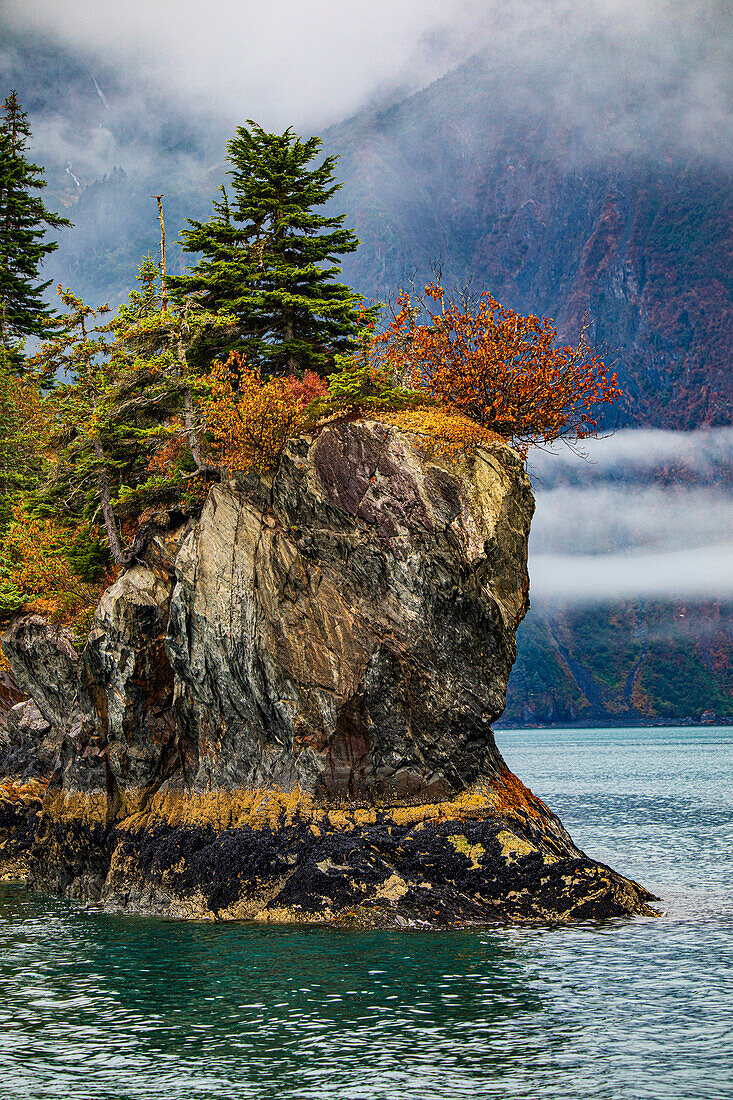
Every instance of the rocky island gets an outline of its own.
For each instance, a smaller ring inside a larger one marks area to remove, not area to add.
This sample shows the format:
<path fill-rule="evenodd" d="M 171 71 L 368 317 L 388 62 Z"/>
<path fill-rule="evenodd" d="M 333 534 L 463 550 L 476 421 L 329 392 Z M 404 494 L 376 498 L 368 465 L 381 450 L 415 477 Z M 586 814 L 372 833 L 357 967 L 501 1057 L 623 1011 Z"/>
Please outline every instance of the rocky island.
<path fill-rule="evenodd" d="M 502 441 L 454 456 L 431 452 L 414 434 L 377 420 L 341 420 L 290 441 L 274 476 L 242 476 L 212 485 L 198 519 L 171 515 L 102 597 L 83 650 L 37 614 L 14 621 L 1 643 L 24 699 L 8 708 L 0 751 L 0 875 L 64 896 L 115 908 L 189 918 L 333 923 L 358 926 L 439 926 L 506 921 L 561 921 L 651 913 L 652 894 L 580 852 L 554 814 L 509 771 L 496 748 L 491 724 L 501 715 L 516 649 L 515 632 L 528 607 L 527 544 L 534 502 L 521 457 Z"/>

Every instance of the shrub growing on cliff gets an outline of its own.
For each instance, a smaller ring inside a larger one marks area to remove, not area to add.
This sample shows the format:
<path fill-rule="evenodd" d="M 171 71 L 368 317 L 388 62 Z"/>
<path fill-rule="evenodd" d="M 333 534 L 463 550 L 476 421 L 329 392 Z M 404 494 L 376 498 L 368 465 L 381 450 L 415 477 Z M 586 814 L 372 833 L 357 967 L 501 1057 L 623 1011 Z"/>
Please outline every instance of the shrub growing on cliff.
<path fill-rule="evenodd" d="M 313 410 L 321 417 L 327 417 L 354 413 L 378 415 L 381 411 L 401 408 L 420 400 L 418 395 L 393 384 L 388 368 L 373 356 L 371 346 L 354 356 L 337 357 L 338 370 L 329 375 L 327 394 Z"/>
<path fill-rule="evenodd" d="M 404 291 L 398 296 L 392 322 L 381 335 L 375 335 L 369 322 L 361 325 L 358 352 L 336 358 L 338 369 L 329 376 L 328 387 L 310 385 L 307 402 L 295 396 L 296 377 L 265 379 L 238 354 L 213 369 L 207 423 L 215 449 L 214 459 L 233 470 L 273 469 L 291 436 L 335 418 L 358 415 L 373 416 L 422 438 L 423 445 L 435 454 L 454 455 L 501 439 L 510 442 L 525 456 L 530 445 L 548 443 L 560 439 L 575 442 L 597 433 L 596 407 L 620 397 L 615 378 L 586 342 L 584 329 L 575 346 L 558 346 L 556 329 L 549 319 L 520 315 L 484 294 L 476 305 L 448 300 L 441 286 L 427 286 L 426 300 L 437 304 L 420 324 L 415 321 L 421 314 Z"/>
<path fill-rule="evenodd" d="M 208 380 L 210 395 L 205 404 L 205 415 L 213 460 L 227 469 L 246 473 L 252 470 L 267 472 L 277 465 L 288 440 L 305 426 L 307 408 L 326 393 L 326 383 L 314 372 L 306 371 L 300 379 L 294 375 L 263 379 L 261 369 L 247 364 L 239 353 L 232 351 L 225 363 L 216 363 Z"/>
<path fill-rule="evenodd" d="M 52 518 L 38 518 L 18 503 L 0 544 L 0 622 L 7 622 L 15 613 L 33 611 L 38 612 L 57 622 L 77 628 L 82 635 L 89 629 L 94 609 L 104 588 L 111 578 L 103 574 L 100 561 L 95 559 L 95 551 L 99 549 L 98 531 L 88 527 L 72 532 Z"/>
<path fill-rule="evenodd" d="M 449 299 L 440 284 L 426 286 L 423 323 L 415 324 L 415 310 L 407 293 L 399 292 L 392 322 L 379 339 L 395 377 L 411 377 L 413 388 L 445 407 L 453 408 L 481 426 L 509 440 L 525 455 L 529 446 L 562 439 L 572 442 L 594 435 L 597 430 L 596 410 L 599 404 L 615 402 L 621 395 L 613 375 L 587 343 L 585 327 L 575 345 L 558 346 L 557 329 L 549 319 L 522 315 L 503 306 L 487 293 L 481 296 L 477 305 Z"/>
<path fill-rule="evenodd" d="M 147 257 L 138 270 L 139 287 L 113 317 L 106 304 L 95 311 L 69 290 L 58 290 L 66 312 L 51 323 L 52 336 L 28 363 L 47 392 L 43 399 L 49 422 L 45 445 L 53 454 L 50 475 L 42 490 L 47 508 L 66 523 L 76 516 L 92 521 L 100 511 L 112 556 L 119 565 L 130 561 L 138 523 L 169 506 L 188 506 L 193 473 L 208 473 L 200 454 L 198 417 L 193 393 L 199 382 L 186 354 L 206 334 L 232 329 L 232 318 L 213 315 L 186 301 L 180 309 L 170 307 L 160 268 Z"/>
<path fill-rule="evenodd" d="M 19 379 L 13 372 L 5 360 L 0 355 L 0 537 L 11 518 L 14 503 L 31 492 L 44 472 L 45 462 L 43 439 L 46 425 L 42 397 L 32 380 L 26 377 Z"/>

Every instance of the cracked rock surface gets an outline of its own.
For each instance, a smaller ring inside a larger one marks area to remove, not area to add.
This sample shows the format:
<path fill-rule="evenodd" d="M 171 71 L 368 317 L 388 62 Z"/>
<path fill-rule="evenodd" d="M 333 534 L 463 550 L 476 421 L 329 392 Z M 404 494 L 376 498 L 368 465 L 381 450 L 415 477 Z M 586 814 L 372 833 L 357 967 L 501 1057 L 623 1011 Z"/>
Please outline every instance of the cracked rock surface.
<path fill-rule="evenodd" d="M 476 458 L 463 478 L 450 473 L 448 463 L 424 462 L 406 436 L 379 423 L 361 421 L 325 428 L 313 443 L 302 439 L 290 445 L 269 493 L 254 500 L 237 484 L 213 487 L 198 525 L 179 553 L 166 647 L 176 676 L 176 711 L 194 758 L 194 786 L 226 785 L 298 787 L 315 798 L 363 805 L 407 799 L 434 800 L 451 796 L 481 776 L 492 743 L 491 724 L 503 711 L 508 676 L 516 654 L 515 629 L 525 610 L 527 589 L 526 550 L 533 500 L 520 464 L 508 447 Z"/>

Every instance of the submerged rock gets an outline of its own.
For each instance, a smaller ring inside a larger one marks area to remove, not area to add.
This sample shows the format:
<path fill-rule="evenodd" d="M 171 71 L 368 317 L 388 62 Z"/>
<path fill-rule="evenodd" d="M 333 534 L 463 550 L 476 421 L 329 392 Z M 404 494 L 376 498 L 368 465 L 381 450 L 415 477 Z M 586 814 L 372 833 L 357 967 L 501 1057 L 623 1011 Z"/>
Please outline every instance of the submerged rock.
<path fill-rule="evenodd" d="M 528 606 L 527 543 L 534 501 L 520 458 L 501 442 L 462 458 L 430 455 L 417 437 L 378 422 L 358 420 L 327 425 L 316 437 L 292 440 L 272 481 L 250 478 L 212 487 L 197 526 L 155 546 L 106 592 L 73 678 L 82 718 L 73 730 L 64 722 L 62 763 L 47 789 L 37 827 L 21 839 L 32 882 L 72 896 L 180 916 L 400 924 L 417 921 L 435 924 L 535 919 L 552 920 L 648 912 L 649 893 L 580 853 L 553 814 L 508 771 L 496 749 L 490 724 L 502 713 L 510 670 L 516 654 L 515 631 Z M 31 678 L 20 643 L 5 648 L 40 708 L 59 676 L 42 661 Z"/>

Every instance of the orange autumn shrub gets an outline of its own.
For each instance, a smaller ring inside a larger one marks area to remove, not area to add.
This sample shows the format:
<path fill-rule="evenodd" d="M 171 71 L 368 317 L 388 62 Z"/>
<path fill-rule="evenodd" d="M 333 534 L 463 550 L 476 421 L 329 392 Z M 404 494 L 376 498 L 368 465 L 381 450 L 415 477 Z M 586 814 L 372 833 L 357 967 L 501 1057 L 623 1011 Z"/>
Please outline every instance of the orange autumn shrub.
<path fill-rule="evenodd" d="M 413 388 L 447 407 L 453 407 L 478 424 L 509 440 L 525 454 L 529 445 L 564 439 L 575 441 L 592 435 L 597 431 L 596 409 L 599 404 L 615 402 L 621 396 L 615 373 L 611 375 L 585 339 L 585 326 L 576 345 L 558 346 L 556 328 L 549 319 L 523 315 L 502 306 L 487 293 L 474 305 L 449 300 L 440 284 L 426 286 L 426 298 L 436 306 L 428 309 L 426 322 L 416 324 L 410 297 L 402 291 L 398 297 L 392 323 L 378 340 L 395 377 L 411 379 Z"/>
<path fill-rule="evenodd" d="M 61 625 L 71 626 L 81 637 L 89 629 L 95 608 L 102 593 L 113 578 L 106 574 L 96 583 L 85 582 L 74 571 L 65 553 L 70 543 L 70 533 L 51 518 L 42 519 L 29 515 L 20 504 L 13 508 L 13 517 L 4 534 L 0 551 L 0 618 L 7 618 L 20 611 L 36 612 Z"/>
<path fill-rule="evenodd" d="M 486 294 L 473 303 L 448 300 L 441 286 L 434 284 L 425 288 L 429 306 L 417 310 L 403 291 L 398 295 L 391 325 L 379 336 L 365 326 L 358 354 L 339 357 L 327 384 L 311 371 L 301 378 L 264 377 L 233 352 L 227 361 L 216 365 L 207 381 L 210 393 L 205 411 L 212 460 L 228 470 L 264 472 L 275 468 L 289 439 L 300 431 L 316 430 L 326 422 L 346 416 L 372 416 L 414 433 L 432 454 L 454 455 L 499 439 L 511 442 L 526 457 L 529 446 L 564 439 L 572 443 L 597 433 L 597 406 L 616 401 L 621 394 L 615 379 L 587 342 L 585 326 L 576 345 L 558 346 L 557 330 L 549 319 L 517 314 Z"/>
<path fill-rule="evenodd" d="M 207 431 L 214 461 L 229 470 L 247 473 L 251 471 L 266 472 L 275 468 L 289 439 L 305 425 L 305 411 L 312 402 L 326 393 L 326 383 L 313 371 L 306 371 L 301 380 L 294 376 L 263 379 L 259 368 L 251 368 L 238 352 L 232 352 L 224 363 L 216 363 L 207 381 L 210 388 L 210 395 L 204 409 Z"/>

